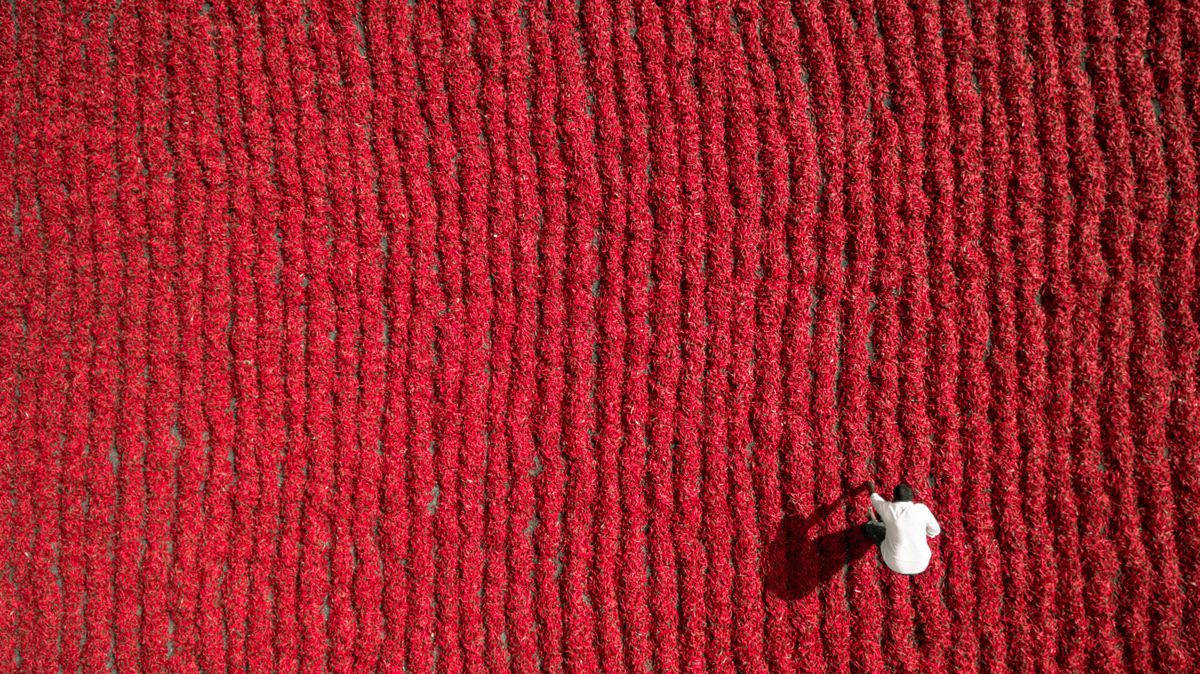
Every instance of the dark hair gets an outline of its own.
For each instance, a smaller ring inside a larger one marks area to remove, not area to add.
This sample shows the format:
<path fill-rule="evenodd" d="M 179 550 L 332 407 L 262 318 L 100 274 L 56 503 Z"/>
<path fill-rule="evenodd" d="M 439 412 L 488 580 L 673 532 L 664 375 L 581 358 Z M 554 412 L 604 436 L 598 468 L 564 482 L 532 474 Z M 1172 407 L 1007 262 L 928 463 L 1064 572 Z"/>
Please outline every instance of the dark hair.
<path fill-rule="evenodd" d="M 899 483 L 894 490 L 894 501 L 905 501 L 910 502 L 914 500 L 914 494 L 912 488 L 906 483 Z"/>

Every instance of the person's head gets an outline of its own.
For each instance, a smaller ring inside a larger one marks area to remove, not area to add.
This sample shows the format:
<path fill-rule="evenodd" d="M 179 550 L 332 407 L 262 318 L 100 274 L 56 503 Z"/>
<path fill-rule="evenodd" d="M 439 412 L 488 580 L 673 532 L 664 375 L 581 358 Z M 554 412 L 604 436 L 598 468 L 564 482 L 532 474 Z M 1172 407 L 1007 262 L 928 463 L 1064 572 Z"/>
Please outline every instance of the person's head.
<path fill-rule="evenodd" d="M 895 487 L 893 500 L 897 502 L 910 502 L 914 500 L 914 494 L 911 486 L 906 483 L 900 483 Z"/>

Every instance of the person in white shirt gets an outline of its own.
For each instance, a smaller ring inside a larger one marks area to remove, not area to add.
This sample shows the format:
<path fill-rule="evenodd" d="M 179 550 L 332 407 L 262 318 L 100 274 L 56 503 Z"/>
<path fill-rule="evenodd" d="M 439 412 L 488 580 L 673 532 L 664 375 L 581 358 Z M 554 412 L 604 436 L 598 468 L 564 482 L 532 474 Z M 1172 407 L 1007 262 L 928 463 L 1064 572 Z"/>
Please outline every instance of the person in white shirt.
<path fill-rule="evenodd" d="M 907 575 L 919 574 L 926 570 L 932 554 L 926 539 L 939 535 L 941 531 L 938 522 L 926 505 L 914 502 L 913 488 L 903 482 L 894 489 L 894 500 L 889 502 L 874 491 L 874 482 L 870 483 L 871 520 L 865 524 L 865 534 L 879 547 L 885 564 L 894 572 Z M 879 519 L 874 518 L 877 511 Z"/>

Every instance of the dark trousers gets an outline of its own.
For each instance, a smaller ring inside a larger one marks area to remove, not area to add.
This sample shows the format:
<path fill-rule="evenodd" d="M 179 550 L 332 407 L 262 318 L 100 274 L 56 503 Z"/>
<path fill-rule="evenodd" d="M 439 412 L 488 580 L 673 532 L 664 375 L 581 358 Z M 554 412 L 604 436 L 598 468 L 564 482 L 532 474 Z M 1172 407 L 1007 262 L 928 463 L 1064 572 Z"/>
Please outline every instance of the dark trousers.
<path fill-rule="evenodd" d="M 886 527 L 882 522 L 874 521 L 868 521 L 864 526 L 864 532 L 866 536 L 874 545 L 879 545 L 885 540 L 886 534 Z"/>

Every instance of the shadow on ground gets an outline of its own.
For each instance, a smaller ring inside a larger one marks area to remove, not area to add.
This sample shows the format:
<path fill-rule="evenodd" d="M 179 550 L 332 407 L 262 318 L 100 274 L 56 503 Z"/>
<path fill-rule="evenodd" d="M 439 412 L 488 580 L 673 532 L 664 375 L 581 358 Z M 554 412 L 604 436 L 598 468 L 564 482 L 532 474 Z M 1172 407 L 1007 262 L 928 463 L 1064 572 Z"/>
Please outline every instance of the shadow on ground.
<path fill-rule="evenodd" d="M 767 568 L 764 583 L 770 593 L 782 599 L 792 600 L 807 596 L 851 564 L 873 552 L 874 546 L 863 534 L 862 525 L 866 517 L 866 508 L 852 508 L 849 523 L 835 525 L 833 521 L 852 499 L 865 503 L 864 490 L 858 489 L 844 494 L 837 500 L 820 506 L 805 516 L 792 512 L 785 515 L 774 538 L 767 550 Z"/>

